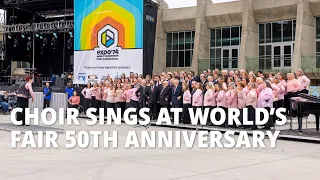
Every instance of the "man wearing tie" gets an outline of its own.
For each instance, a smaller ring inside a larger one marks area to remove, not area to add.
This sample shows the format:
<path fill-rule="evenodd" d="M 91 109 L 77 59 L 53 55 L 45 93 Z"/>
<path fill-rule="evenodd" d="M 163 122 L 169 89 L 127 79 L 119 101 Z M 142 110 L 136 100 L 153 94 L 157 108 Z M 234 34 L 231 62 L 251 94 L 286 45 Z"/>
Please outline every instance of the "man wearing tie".
<path fill-rule="evenodd" d="M 182 87 L 183 86 L 179 85 L 179 81 L 178 79 L 174 79 L 173 83 L 172 96 L 172 108 L 182 108 L 183 103 L 182 102 Z M 180 118 L 179 120 L 181 121 L 182 114 L 180 112 L 179 116 Z"/>
<path fill-rule="evenodd" d="M 167 85 L 169 85 L 168 81 L 164 81 L 162 85 L 163 87 L 161 91 L 160 92 L 159 97 L 159 101 L 161 108 L 166 108 L 168 109 L 168 113 L 169 111 L 170 113 L 169 108 L 171 100 L 171 93 L 172 95 L 171 88 Z"/>
<path fill-rule="evenodd" d="M 146 89 L 146 95 L 148 98 L 147 105 L 150 110 L 149 113 L 150 119 L 157 119 L 158 117 L 158 109 L 159 93 L 158 88 L 155 84 L 153 80 L 150 81 L 150 86 L 147 86 Z"/>

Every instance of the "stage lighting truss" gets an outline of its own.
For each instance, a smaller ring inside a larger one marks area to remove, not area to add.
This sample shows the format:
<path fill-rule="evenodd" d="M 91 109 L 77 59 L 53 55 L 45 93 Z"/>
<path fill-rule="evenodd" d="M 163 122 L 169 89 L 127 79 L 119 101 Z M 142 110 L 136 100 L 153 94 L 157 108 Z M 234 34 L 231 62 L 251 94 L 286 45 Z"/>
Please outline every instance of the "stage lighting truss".
<path fill-rule="evenodd" d="M 4 4 L 7 5 L 20 5 L 24 3 L 36 2 L 45 1 L 43 0 L 4 0 Z"/>
<path fill-rule="evenodd" d="M 63 19 L 62 21 L 46 22 L 37 23 L 29 24 L 25 24 L 5 25 L 0 25 L 0 32 L 7 34 L 8 33 L 16 33 L 33 32 L 52 31 L 64 31 L 67 29 L 73 29 L 74 27 L 74 21 L 72 20 L 64 21 Z"/>

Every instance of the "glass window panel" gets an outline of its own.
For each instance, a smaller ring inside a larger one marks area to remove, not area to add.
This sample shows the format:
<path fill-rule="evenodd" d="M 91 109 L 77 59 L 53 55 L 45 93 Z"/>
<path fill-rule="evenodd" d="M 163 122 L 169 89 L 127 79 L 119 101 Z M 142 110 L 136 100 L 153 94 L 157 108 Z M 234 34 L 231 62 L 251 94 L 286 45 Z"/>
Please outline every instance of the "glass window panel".
<path fill-rule="evenodd" d="M 171 67 L 172 53 L 172 51 L 170 51 L 166 53 L 166 67 Z"/>
<path fill-rule="evenodd" d="M 282 41 L 281 34 L 282 34 L 281 31 L 281 26 L 282 22 L 273 22 L 272 25 L 272 38 L 273 42 L 280 42 Z"/>
<path fill-rule="evenodd" d="M 295 41 L 296 27 L 296 20 L 293 20 L 293 41 Z"/>
<path fill-rule="evenodd" d="M 238 49 L 232 49 L 232 58 L 238 58 Z"/>
<path fill-rule="evenodd" d="M 279 46 L 274 46 L 273 51 L 274 49 L 273 56 L 273 61 L 274 65 L 272 66 L 276 67 L 280 67 L 281 65 L 281 60 L 280 56 L 281 54 L 280 50 L 281 52 L 281 47 Z"/>
<path fill-rule="evenodd" d="M 167 33 L 167 50 L 172 50 L 172 33 Z"/>
<path fill-rule="evenodd" d="M 265 54 L 265 46 L 259 46 L 259 56 L 264 56 Z"/>
<path fill-rule="evenodd" d="M 267 69 L 271 69 L 272 63 L 271 51 L 272 47 L 271 45 L 267 45 L 265 50 L 266 54 L 265 59 L 265 68 Z"/>
<path fill-rule="evenodd" d="M 238 59 L 233 59 L 232 62 L 232 68 L 238 68 Z"/>
<path fill-rule="evenodd" d="M 264 30 L 265 28 L 265 24 L 259 24 L 259 43 L 265 43 L 265 34 Z"/>
<path fill-rule="evenodd" d="M 240 43 L 240 39 L 239 34 L 240 32 L 239 27 L 232 27 L 231 30 L 231 45 L 239 45 Z"/>
<path fill-rule="evenodd" d="M 173 50 L 178 50 L 178 33 L 173 33 Z"/>
<path fill-rule="evenodd" d="M 194 49 L 194 45 L 195 35 L 195 31 L 192 31 L 192 45 L 191 49 Z"/>
<path fill-rule="evenodd" d="M 185 42 L 184 37 L 184 32 L 180 32 L 179 35 L 179 50 L 184 50 L 185 48 L 184 46 Z"/>
<path fill-rule="evenodd" d="M 266 33 L 266 37 L 265 42 L 267 43 L 271 43 L 272 39 L 271 41 L 272 37 L 271 39 L 271 23 L 268 23 L 264 26 L 266 26 L 266 31 L 265 29 Z"/>
<path fill-rule="evenodd" d="M 193 50 L 191 50 L 191 60 L 190 64 L 192 64 L 193 54 Z"/>
<path fill-rule="evenodd" d="M 192 55 L 191 57 L 191 52 L 192 51 L 189 50 L 185 51 L 185 67 L 190 67 L 191 65 L 191 61 Z"/>
<path fill-rule="evenodd" d="M 266 48 L 266 52 L 265 50 L 266 54 L 266 55 L 271 56 L 271 45 L 267 45 Z"/>
<path fill-rule="evenodd" d="M 229 68 L 229 49 L 224 49 L 223 52 L 223 68 Z"/>
<path fill-rule="evenodd" d="M 291 55 L 292 54 L 291 49 L 291 45 L 287 46 L 284 46 L 284 55 Z"/>
<path fill-rule="evenodd" d="M 210 47 L 215 47 L 215 29 L 212 29 L 211 32 L 211 37 L 210 42 L 211 40 Z"/>
<path fill-rule="evenodd" d="M 173 51 L 172 62 L 172 67 L 178 67 L 178 51 Z"/>
<path fill-rule="evenodd" d="M 215 49 L 210 49 L 210 59 L 214 59 L 216 57 L 215 54 Z"/>
<path fill-rule="evenodd" d="M 230 46 L 230 28 L 223 28 L 222 31 L 222 46 Z"/>
<path fill-rule="evenodd" d="M 185 67 L 185 61 L 184 63 L 185 59 L 185 55 L 184 57 L 185 52 L 183 51 L 179 51 L 179 66 L 177 67 Z"/>
<path fill-rule="evenodd" d="M 292 32 L 293 24 L 292 26 L 292 21 L 283 21 L 283 39 L 284 43 L 286 41 L 292 41 L 292 36 L 293 36 Z"/>
<path fill-rule="evenodd" d="M 221 39 L 222 41 L 221 36 L 221 29 L 216 29 L 216 46 L 221 46 Z"/>
<path fill-rule="evenodd" d="M 191 38 L 191 32 L 186 32 L 185 35 L 185 49 L 191 49 L 191 41 L 192 43 Z"/>
<path fill-rule="evenodd" d="M 316 38 L 319 39 L 320 39 L 320 17 L 317 17 L 316 20 L 316 36 L 317 34 Z"/>
<path fill-rule="evenodd" d="M 217 49 L 216 50 L 216 58 L 219 59 L 221 58 L 221 49 L 219 48 Z"/>
<path fill-rule="evenodd" d="M 264 70 L 265 68 L 265 57 L 264 56 L 260 56 L 259 59 L 259 68 L 260 70 Z"/>
<path fill-rule="evenodd" d="M 317 42 L 316 45 L 316 52 L 320 53 L 320 42 Z"/>

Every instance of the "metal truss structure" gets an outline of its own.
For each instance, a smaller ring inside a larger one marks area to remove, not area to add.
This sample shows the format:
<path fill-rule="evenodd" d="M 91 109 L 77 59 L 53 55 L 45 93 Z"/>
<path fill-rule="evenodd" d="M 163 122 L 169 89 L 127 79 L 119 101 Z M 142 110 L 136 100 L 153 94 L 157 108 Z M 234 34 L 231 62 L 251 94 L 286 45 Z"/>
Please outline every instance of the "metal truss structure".
<path fill-rule="evenodd" d="M 48 22 L 44 22 L 28 24 L 24 24 L 4 25 L 0 25 L 0 33 L 5 33 L 3 34 L 11 33 L 36 32 L 51 31 L 55 31 L 70 30 L 74 28 L 74 21 L 72 20 L 68 20 L 66 21 L 62 20 L 60 21 Z"/>
<path fill-rule="evenodd" d="M 41 1 L 45 1 L 43 0 L 4 0 L 4 4 L 7 5 L 19 5 L 25 3 L 34 2 Z"/>

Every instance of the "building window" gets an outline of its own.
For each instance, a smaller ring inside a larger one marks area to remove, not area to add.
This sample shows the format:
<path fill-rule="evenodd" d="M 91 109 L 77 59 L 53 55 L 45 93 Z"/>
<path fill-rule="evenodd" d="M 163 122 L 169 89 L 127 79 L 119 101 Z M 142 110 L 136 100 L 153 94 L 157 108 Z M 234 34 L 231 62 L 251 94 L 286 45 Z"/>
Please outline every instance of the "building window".
<path fill-rule="evenodd" d="M 296 27 L 296 20 L 287 20 L 285 21 L 281 21 L 266 23 L 259 24 L 259 70 L 282 69 L 290 69 L 291 67 L 295 37 Z"/>
<path fill-rule="evenodd" d="M 316 20 L 316 51 L 319 56 L 320 54 L 320 17 L 317 17 Z"/>
<path fill-rule="evenodd" d="M 241 26 L 236 26 L 232 27 L 227 27 L 212 29 L 210 35 L 211 33 L 210 42 L 210 69 L 216 69 L 214 68 L 223 69 L 234 69 L 238 68 L 238 60 L 240 47 L 241 37 Z"/>
<path fill-rule="evenodd" d="M 167 41 L 166 62 L 166 67 L 190 67 L 191 65 L 193 52 L 194 42 L 195 32 L 193 31 L 184 31 L 186 32 L 181 32 L 167 33 Z"/>

